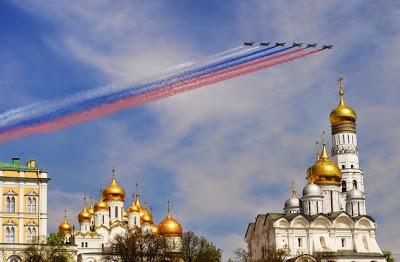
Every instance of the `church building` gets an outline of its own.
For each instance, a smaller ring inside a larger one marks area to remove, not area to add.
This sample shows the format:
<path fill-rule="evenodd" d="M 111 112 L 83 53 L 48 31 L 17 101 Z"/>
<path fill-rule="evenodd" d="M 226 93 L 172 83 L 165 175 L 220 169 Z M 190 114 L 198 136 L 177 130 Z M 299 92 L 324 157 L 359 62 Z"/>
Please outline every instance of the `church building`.
<path fill-rule="evenodd" d="M 284 204 L 283 212 L 260 214 L 248 226 L 245 238 L 252 261 L 257 261 L 267 256 L 269 252 L 279 250 L 286 251 L 291 261 L 297 261 L 323 259 L 327 261 L 344 261 L 348 262 L 357 261 L 386 261 L 376 239 L 376 221 L 367 213 L 366 204 L 366 196 L 364 186 L 364 174 L 359 164 L 359 155 L 357 143 L 356 122 L 356 112 L 344 102 L 343 81 L 342 76 L 339 80 L 340 86 L 340 101 L 337 107 L 332 110 L 329 118 L 331 126 L 332 142 L 331 156 L 324 141 L 313 165 L 307 169 L 307 182 L 302 191 L 302 195 L 298 196 L 293 185 L 290 197 Z"/>
<path fill-rule="evenodd" d="M 164 219 L 158 224 L 154 222 L 152 212 L 148 206 L 141 203 L 139 194 L 138 185 L 132 202 L 127 209 L 125 204 L 126 196 L 125 190 L 117 183 L 115 175 L 115 168 L 113 168 L 113 175 L 110 184 L 101 192 L 98 200 L 95 204 L 91 203 L 87 207 L 85 196 L 82 210 L 78 215 L 79 225 L 78 230 L 74 230 L 75 227 L 70 224 L 65 213 L 64 221 L 59 225 L 59 233 L 65 236 L 65 241 L 72 247 L 76 247 L 76 253 L 77 261 L 82 262 L 93 262 L 102 261 L 102 251 L 118 235 L 122 235 L 139 227 L 144 234 L 152 234 L 164 237 L 167 245 L 168 251 L 180 257 L 182 245 L 182 228 L 180 222 L 173 217 L 170 206 L 168 201 L 168 210 Z"/>

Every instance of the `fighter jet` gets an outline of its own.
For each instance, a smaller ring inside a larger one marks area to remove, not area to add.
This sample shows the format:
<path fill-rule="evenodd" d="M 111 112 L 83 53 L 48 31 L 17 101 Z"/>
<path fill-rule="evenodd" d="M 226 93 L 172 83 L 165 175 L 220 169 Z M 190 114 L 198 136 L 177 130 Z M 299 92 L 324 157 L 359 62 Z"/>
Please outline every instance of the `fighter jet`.
<path fill-rule="evenodd" d="M 269 46 L 270 42 L 262 42 L 261 41 L 260 46 Z"/>
<path fill-rule="evenodd" d="M 304 44 L 302 43 L 298 43 L 294 42 L 293 45 L 295 47 L 300 47 Z"/>
<path fill-rule="evenodd" d="M 254 42 L 244 42 L 244 44 L 242 45 L 247 46 L 253 46 Z"/>
<path fill-rule="evenodd" d="M 318 45 L 316 43 L 314 44 L 307 44 L 307 46 L 305 47 L 310 48 L 314 48 Z"/>
<path fill-rule="evenodd" d="M 287 43 L 283 42 L 280 42 L 276 43 L 276 46 L 283 46 Z"/>
<path fill-rule="evenodd" d="M 334 45 L 323 45 L 322 49 L 331 49 L 333 46 Z"/>

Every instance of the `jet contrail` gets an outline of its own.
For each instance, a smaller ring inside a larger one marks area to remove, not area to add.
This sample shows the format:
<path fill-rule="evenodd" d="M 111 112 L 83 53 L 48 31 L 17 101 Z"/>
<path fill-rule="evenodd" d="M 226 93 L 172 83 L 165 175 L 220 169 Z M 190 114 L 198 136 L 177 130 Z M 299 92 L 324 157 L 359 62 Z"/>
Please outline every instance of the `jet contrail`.
<path fill-rule="evenodd" d="M 53 101 L 51 106 L 40 109 L 36 113 L 31 113 L 33 108 L 40 107 L 41 103 L 37 103 L 18 109 L 10 110 L 0 115 L 0 141 L 6 141 L 31 134 L 48 132 L 107 115 L 126 108 L 147 103 L 222 81 L 288 62 L 323 51 L 319 49 L 307 52 L 302 52 L 307 48 L 296 48 L 290 51 L 294 46 L 284 48 L 269 52 L 265 52 L 277 46 L 266 48 L 251 48 L 247 50 L 240 48 L 232 49 L 210 57 L 200 62 L 195 62 L 180 66 L 181 70 L 177 67 L 170 73 L 165 74 L 155 81 L 127 88 L 117 88 L 113 86 L 82 92 L 89 96 L 79 99 L 76 94 L 64 100 Z"/>

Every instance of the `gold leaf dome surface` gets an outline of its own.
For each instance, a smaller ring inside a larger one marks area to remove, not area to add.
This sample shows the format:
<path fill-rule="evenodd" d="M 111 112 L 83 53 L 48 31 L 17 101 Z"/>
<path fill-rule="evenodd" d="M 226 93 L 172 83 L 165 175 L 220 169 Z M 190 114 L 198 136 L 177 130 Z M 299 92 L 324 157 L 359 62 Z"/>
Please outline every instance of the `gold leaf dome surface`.
<path fill-rule="evenodd" d="M 109 210 L 108 205 L 105 201 L 104 203 L 102 196 L 101 196 L 99 201 L 94 205 L 94 210 L 95 212 L 100 211 L 107 211 Z"/>
<path fill-rule="evenodd" d="M 159 233 L 164 236 L 182 236 L 182 228 L 179 222 L 173 218 L 172 217 L 171 212 L 169 209 L 167 217 L 163 220 L 160 223 L 158 227 Z"/>
<path fill-rule="evenodd" d="M 91 216 L 89 212 L 87 210 L 85 206 L 84 209 L 79 213 L 78 218 L 78 219 L 80 223 L 85 222 L 90 222 L 91 218 Z"/>
<path fill-rule="evenodd" d="M 59 233 L 63 235 L 70 234 L 72 233 L 72 227 L 67 220 L 66 213 L 65 211 L 64 221 L 59 226 Z"/>
<path fill-rule="evenodd" d="M 159 230 L 158 225 L 154 224 L 152 224 L 151 227 L 152 233 L 156 235 L 160 234 L 159 233 Z"/>
<path fill-rule="evenodd" d="M 349 123 L 355 123 L 357 118 L 356 112 L 348 105 L 344 103 L 344 93 L 342 83 L 343 79 L 342 77 L 339 79 L 340 83 L 340 89 L 339 93 L 340 97 L 340 101 L 337 107 L 333 109 L 330 115 L 329 119 L 332 126 L 340 124 Z"/>
<path fill-rule="evenodd" d="M 325 144 L 324 143 L 321 155 L 317 160 L 314 165 L 308 168 L 307 172 L 307 176 L 309 181 L 318 185 L 340 185 L 342 176 L 342 174 L 338 166 L 335 162 L 330 159 L 327 153 Z"/>
<path fill-rule="evenodd" d="M 141 219 L 143 223 L 152 224 L 153 222 L 152 214 L 149 210 L 145 209 L 144 213 L 141 217 Z"/>
<path fill-rule="evenodd" d="M 141 213 L 141 210 L 143 213 L 143 208 L 142 208 L 139 200 L 139 196 L 138 193 L 136 193 L 135 198 L 131 205 L 128 209 L 128 213 L 135 213 L 133 212 Z"/>
<path fill-rule="evenodd" d="M 124 201 L 125 199 L 125 191 L 121 186 L 120 187 L 116 181 L 115 176 L 113 175 L 111 183 L 103 190 L 102 194 L 104 201 Z"/>

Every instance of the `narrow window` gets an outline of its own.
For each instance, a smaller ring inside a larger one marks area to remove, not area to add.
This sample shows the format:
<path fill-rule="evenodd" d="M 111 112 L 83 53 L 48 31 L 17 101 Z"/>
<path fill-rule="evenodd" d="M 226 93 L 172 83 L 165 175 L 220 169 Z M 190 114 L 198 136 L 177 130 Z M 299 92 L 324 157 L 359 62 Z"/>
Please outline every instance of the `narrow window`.
<path fill-rule="evenodd" d="M 345 138 L 343 133 L 342 138 L 343 143 L 345 143 Z"/>
<path fill-rule="evenodd" d="M 27 212 L 29 212 L 30 214 L 31 210 L 32 201 L 30 197 L 28 197 L 27 202 Z"/>
<path fill-rule="evenodd" d="M 37 206 L 36 202 L 36 198 L 33 198 L 32 201 L 31 209 L 31 213 L 36 213 L 36 206 Z"/>
<path fill-rule="evenodd" d="M 360 213 L 360 203 L 359 202 L 357 203 L 358 207 L 358 215 L 362 215 Z"/>
<path fill-rule="evenodd" d="M 6 210 L 7 212 L 11 212 L 10 209 L 11 202 L 10 197 L 7 197 L 6 200 Z"/>
<path fill-rule="evenodd" d="M 81 247 L 84 247 L 84 242 L 82 242 L 81 245 Z"/>
<path fill-rule="evenodd" d="M 85 245 L 85 247 L 88 247 L 88 242 L 86 242 Z"/>
<path fill-rule="evenodd" d="M 324 249 L 326 249 L 326 245 L 324 237 L 321 236 L 320 239 L 321 247 Z"/>
<path fill-rule="evenodd" d="M 105 217 L 106 216 L 102 215 L 102 223 L 104 226 L 105 222 Z"/>
<path fill-rule="evenodd" d="M 357 181 L 355 180 L 353 180 L 353 188 L 357 189 Z"/>
<path fill-rule="evenodd" d="M 353 203 L 351 203 L 351 215 L 353 215 Z"/>
<path fill-rule="evenodd" d="M 348 141 L 349 144 L 350 142 L 349 134 L 347 135 Z"/>
<path fill-rule="evenodd" d="M 109 207 L 109 216 L 111 219 L 111 207 Z"/>
<path fill-rule="evenodd" d="M 354 167 L 354 165 L 351 165 L 352 170 Z"/>
<path fill-rule="evenodd" d="M 330 191 L 330 195 L 331 205 L 331 212 L 333 212 L 333 191 Z"/>
<path fill-rule="evenodd" d="M 346 181 L 344 180 L 342 180 L 341 184 L 342 192 L 346 192 L 347 190 L 346 185 Z"/>
<path fill-rule="evenodd" d="M 367 237 L 365 236 L 362 237 L 363 241 L 364 247 L 367 251 L 368 250 L 368 246 Z"/>
<path fill-rule="evenodd" d="M 342 165 L 342 169 L 345 169 L 345 165 Z"/>
<path fill-rule="evenodd" d="M 309 207 L 309 213 L 311 216 L 311 201 L 308 201 Z"/>
<path fill-rule="evenodd" d="M 298 247 L 302 247 L 302 238 L 298 238 Z"/>
<path fill-rule="evenodd" d="M 137 217 L 135 215 L 134 220 L 134 224 L 137 225 Z"/>
<path fill-rule="evenodd" d="M 15 197 L 11 197 L 10 208 L 10 212 L 15 212 Z"/>
<path fill-rule="evenodd" d="M 345 246 L 345 238 L 342 238 L 341 241 L 343 249 Z"/>
<path fill-rule="evenodd" d="M 319 214 L 319 206 L 317 201 L 316 204 L 316 210 L 317 212 L 315 213 Z"/>
<path fill-rule="evenodd" d="M 354 135 L 351 136 L 352 140 L 353 145 L 354 143 Z"/>
<path fill-rule="evenodd" d="M 118 207 L 115 207 L 115 217 L 118 218 Z"/>

